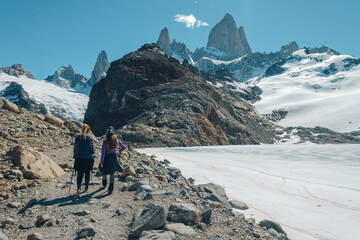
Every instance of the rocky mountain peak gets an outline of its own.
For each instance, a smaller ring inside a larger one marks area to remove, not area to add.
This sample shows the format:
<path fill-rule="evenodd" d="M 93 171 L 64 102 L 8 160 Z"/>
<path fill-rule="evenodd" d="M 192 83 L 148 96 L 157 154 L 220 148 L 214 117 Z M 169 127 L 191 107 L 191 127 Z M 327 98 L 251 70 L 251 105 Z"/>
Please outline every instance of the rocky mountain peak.
<path fill-rule="evenodd" d="M 146 44 L 138 50 L 125 55 L 122 59 L 112 62 L 106 77 L 93 86 L 84 120 L 91 128 L 96 135 L 103 135 L 109 125 L 120 131 L 123 140 L 150 146 L 178 146 L 232 144 L 246 144 L 272 141 L 272 133 L 270 125 L 264 122 L 264 128 L 255 127 L 249 123 L 261 122 L 261 119 L 244 100 L 236 96 L 223 97 L 222 93 L 212 85 L 208 83 L 210 76 L 204 73 L 198 73 L 194 70 L 181 64 L 175 59 L 167 56 L 163 50 L 155 44 Z"/>
<path fill-rule="evenodd" d="M 52 82 L 61 87 L 66 88 L 75 88 L 78 84 L 82 85 L 86 83 L 88 80 L 87 78 L 80 74 L 77 74 L 71 65 L 67 67 L 63 66 L 57 70 L 55 71 L 54 75 L 48 76 L 45 80 Z"/>
<path fill-rule="evenodd" d="M 93 85 L 106 76 L 106 73 L 110 66 L 105 50 L 102 50 L 99 54 L 93 70 L 91 74 L 91 77 L 88 82 L 90 84 L 88 85 Z"/>
<path fill-rule="evenodd" d="M 244 27 L 242 26 L 240 26 L 238 30 L 239 31 L 240 39 L 242 43 L 245 53 L 247 54 L 252 52 L 250 45 L 248 43 L 245 33 Z"/>
<path fill-rule="evenodd" d="M 156 43 L 157 44 L 166 52 L 169 52 L 170 50 L 170 41 L 169 32 L 167 27 L 165 27 L 165 28 L 161 30 L 159 37 Z"/>
<path fill-rule="evenodd" d="M 3 72 L 11 76 L 19 77 L 20 76 L 25 76 L 29 78 L 34 79 L 33 75 L 28 71 L 24 71 L 22 67 L 22 64 L 15 64 L 10 67 L 0 68 L 0 72 Z"/>
<path fill-rule="evenodd" d="M 285 58 L 289 56 L 294 52 L 300 49 L 299 48 L 299 47 L 297 43 L 295 42 L 297 41 L 294 41 L 290 43 L 290 44 L 282 46 L 280 50 L 280 54 Z"/>
<path fill-rule="evenodd" d="M 213 47 L 221 51 L 226 53 L 229 59 L 234 59 L 242 56 L 252 51 L 251 50 L 246 38 L 245 33 L 243 28 L 238 29 L 235 21 L 231 14 L 226 14 L 219 23 L 216 24 L 211 30 L 208 39 L 207 47 Z"/>

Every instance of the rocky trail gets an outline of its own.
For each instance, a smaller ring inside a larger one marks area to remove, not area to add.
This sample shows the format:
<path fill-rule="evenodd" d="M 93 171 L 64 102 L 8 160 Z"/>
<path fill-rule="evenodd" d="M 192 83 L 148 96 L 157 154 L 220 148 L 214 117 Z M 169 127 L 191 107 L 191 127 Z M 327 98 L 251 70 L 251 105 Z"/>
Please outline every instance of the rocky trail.
<path fill-rule="evenodd" d="M 76 122 L 67 123 L 48 120 L 43 116 L 31 113 L 23 109 L 13 110 L 0 109 L 0 113 L 2 117 L 0 142 L 2 149 L 0 160 L 0 239 L 77 239 L 81 238 L 92 239 L 259 239 L 288 239 L 278 224 L 266 220 L 258 224 L 252 219 L 248 219 L 239 211 L 233 208 L 246 209 L 241 203 L 229 202 L 223 188 L 212 183 L 198 186 L 194 184 L 194 180 L 183 177 L 180 170 L 170 166 L 168 161 L 158 162 L 155 156 L 147 156 L 134 151 L 124 152 L 120 161 L 125 170 L 116 177 L 115 188 L 112 195 L 107 195 L 107 190 L 101 187 L 101 176 L 96 169 L 100 159 L 95 160 L 95 166 L 88 193 L 83 193 L 79 200 L 75 198 L 76 184 L 70 184 L 73 163 L 72 154 L 72 142 L 79 127 Z M 97 144 L 97 155 L 100 156 L 100 144 Z M 76 182 L 75 176 L 71 182 Z"/>

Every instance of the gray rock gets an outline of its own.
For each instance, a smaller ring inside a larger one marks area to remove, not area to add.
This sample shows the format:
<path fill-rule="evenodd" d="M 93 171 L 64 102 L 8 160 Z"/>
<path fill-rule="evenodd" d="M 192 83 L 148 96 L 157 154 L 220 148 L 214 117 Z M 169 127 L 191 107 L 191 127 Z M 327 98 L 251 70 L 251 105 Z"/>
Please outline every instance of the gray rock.
<path fill-rule="evenodd" d="M 148 230 L 155 230 L 153 229 L 159 228 L 165 225 L 166 220 L 165 209 L 163 206 L 157 205 L 151 203 L 145 206 L 145 208 L 141 210 L 139 210 L 134 214 L 134 218 L 131 229 L 131 234 L 135 237 L 139 237 L 143 231 Z"/>
<path fill-rule="evenodd" d="M 278 232 L 274 229 L 273 228 L 269 228 L 267 231 L 269 232 L 271 236 L 275 237 L 277 239 L 281 240 L 282 238 Z"/>
<path fill-rule="evenodd" d="M 85 216 L 91 214 L 91 212 L 87 210 L 81 210 L 83 211 L 73 212 L 74 215 L 79 216 Z"/>
<path fill-rule="evenodd" d="M 261 235 L 260 234 L 256 232 L 252 232 L 252 234 L 254 237 L 259 239 L 260 237 L 261 239 Z"/>
<path fill-rule="evenodd" d="M 151 193 L 146 193 L 146 194 L 143 199 L 144 200 L 151 200 L 153 198 L 153 194 Z"/>
<path fill-rule="evenodd" d="M 236 200 L 231 200 L 230 203 L 233 208 L 241 210 L 246 210 L 250 208 L 243 202 Z"/>
<path fill-rule="evenodd" d="M 243 220 L 241 219 L 245 219 L 245 217 L 244 213 L 236 212 L 235 211 L 235 217 L 236 215 L 239 219 Z"/>
<path fill-rule="evenodd" d="M 28 221 L 24 221 L 20 223 L 19 226 L 20 229 L 29 229 L 35 226 L 36 225 L 32 222 Z"/>
<path fill-rule="evenodd" d="M 207 224 L 210 224 L 211 220 L 212 213 L 212 209 L 210 207 L 206 206 L 201 212 L 201 222 L 203 222 Z"/>
<path fill-rule="evenodd" d="M 8 240 L 8 238 L 1 230 L 0 233 L 0 240 Z"/>
<path fill-rule="evenodd" d="M 42 225 L 46 222 L 52 218 L 47 214 L 42 214 L 44 215 L 38 216 L 38 218 L 36 224 L 37 225 Z"/>
<path fill-rule="evenodd" d="M 81 225 L 76 233 L 77 237 L 80 238 L 91 237 L 95 236 L 97 232 L 96 231 L 94 227 L 91 223 L 87 223 L 89 224 Z"/>
<path fill-rule="evenodd" d="M 127 211 L 127 210 L 123 208 L 120 208 L 116 210 L 116 214 L 120 216 L 125 214 Z"/>
<path fill-rule="evenodd" d="M 213 183 L 209 183 L 207 184 L 199 185 L 204 188 L 204 189 L 207 193 L 211 193 L 205 198 L 210 200 L 221 203 L 225 208 L 230 209 L 232 208 L 231 204 L 229 202 L 225 192 L 224 188 L 220 186 Z"/>
<path fill-rule="evenodd" d="M 43 236 L 39 233 L 34 232 L 34 233 L 31 234 L 27 236 L 27 240 L 43 240 Z"/>
<path fill-rule="evenodd" d="M 171 204 L 169 208 L 168 214 L 167 216 L 168 220 L 175 222 L 186 223 L 198 224 L 200 222 L 201 214 L 201 213 L 194 205 L 182 203 L 180 204 Z"/>
<path fill-rule="evenodd" d="M 140 166 L 146 171 L 154 172 L 153 168 L 149 167 L 151 166 L 145 165 Z"/>
<path fill-rule="evenodd" d="M 3 225 L 12 224 L 14 224 L 16 221 L 14 218 L 8 217 L 6 218 L 2 221 Z"/>
<path fill-rule="evenodd" d="M 12 175 L 16 176 L 18 180 L 22 179 L 23 177 L 23 173 L 19 170 L 12 170 L 11 173 Z"/>
<path fill-rule="evenodd" d="M 273 228 L 275 230 L 279 233 L 281 233 L 285 235 L 286 236 L 287 236 L 286 232 L 283 230 L 279 223 L 274 222 L 269 220 L 263 220 L 259 222 L 259 224 L 261 227 L 265 227 L 267 229 Z"/>
<path fill-rule="evenodd" d="M 21 205 L 21 203 L 17 202 L 10 202 L 8 205 L 9 208 L 19 208 Z"/>
<path fill-rule="evenodd" d="M 152 187 L 149 185 L 141 185 L 141 186 L 137 188 L 136 193 L 137 194 L 141 193 L 142 192 L 152 192 Z"/>
<path fill-rule="evenodd" d="M 273 228 L 269 228 L 267 231 L 269 232 L 269 234 L 276 238 L 280 240 L 282 239 L 281 235 L 274 229 Z"/>
<path fill-rule="evenodd" d="M 172 231 L 156 230 L 153 230 L 149 231 L 144 231 L 142 232 L 140 237 L 139 240 L 173 240 L 177 237 L 175 235 Z"/>
<path fill-rule="evenodd" d="M 184 189 L 182 189 L 179 193 L 180 196 L 187 197 L 189 196 L 188 192 Z"/>
<path fill-rule="evenodd" d="M 174 167 L 170 167 L 166 169 L 169 170 L 169 174 L 173 179 L 177 179 L 178 177 L 182 176 L 180 169 Z"/>
<path fill-rule="evenodd" d="M 136 191 L 140 186 L 145 185 L 150 185 L 150 183 L 149 179 L 143 179 L 145 180 L 138 181 L 131 185 L 128 189 L 130 191 Z"/>
<path fill-rule="evenodd" d="M 196 234 L 196 233 L 191 227 L 187 226 L 182 223 L 173 223 L 171 224 L 166 224 L 164 229 L 170 231 L 171 231 L 177 234 L 184 236 L 191 236 Z"/>

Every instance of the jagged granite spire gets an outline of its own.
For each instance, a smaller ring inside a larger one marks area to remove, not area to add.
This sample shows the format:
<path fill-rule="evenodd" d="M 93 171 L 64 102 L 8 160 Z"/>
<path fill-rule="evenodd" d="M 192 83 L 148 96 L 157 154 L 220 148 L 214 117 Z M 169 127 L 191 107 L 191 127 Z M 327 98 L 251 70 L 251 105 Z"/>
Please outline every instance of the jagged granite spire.
<path fill-rule="evenodd" d="M 97 60 L 93 70 L 91 74 L 91 78 L 89 79 L 88 84 L 92 86 L 93 85 L 106 76 L 106 73 L 110 66 L 109 62 L 107 58 L 107 55 L 104 49 L 99 54 L 97 58 Z"/>
<path fill-rule="evenodd" d="M 234 19 L 231 14 L 226 14 L 219 23 L 216 24 L 211 30 L 208 39 L 207 47 L 213 47 L 225 53 L 230 59 L 234 59 L 242 56 L 252 51 L 251 50 L 250 47 L 246 40 L 245 33 L 243 28 L 237 29 L 236 23 Z"/>
<path fill-rule="evenodd" d="M 159 37 L 156 43 L 158 45 L 167 53 L 169 53 L 171 49 L 170 43 L 170 39 L 168 29 L 166 26 L 165 28 L 161 30 Z"/>
<path fill-rule="evenodd" d="M 252 51 L 250 45 L 249 45 L 245 34 L 244 27 L 242 26 L 240 26 L 238 30 L 239 32 L 241 42 L 245 52 L 245 54 L 251 53 Z"/>

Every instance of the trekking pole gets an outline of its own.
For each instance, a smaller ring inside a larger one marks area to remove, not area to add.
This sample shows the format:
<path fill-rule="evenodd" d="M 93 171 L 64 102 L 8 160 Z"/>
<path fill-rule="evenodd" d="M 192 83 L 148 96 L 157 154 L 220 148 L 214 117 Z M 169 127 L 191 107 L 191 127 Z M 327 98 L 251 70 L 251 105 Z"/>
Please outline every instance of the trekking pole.
<path fill-rule="evenodd" d="M 71 187 L 73 182 L 74 170 L 73 168 L 72 170 L 71 179 L 69 184 L 70 186 L 69 185 L 69 190 L 68 194 L 70 194 Z"/>

